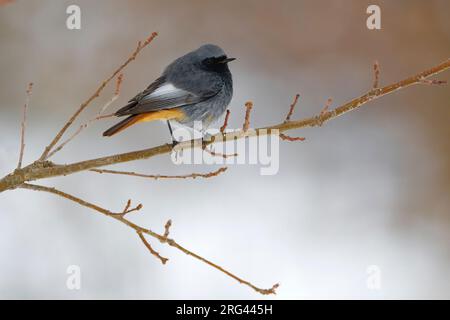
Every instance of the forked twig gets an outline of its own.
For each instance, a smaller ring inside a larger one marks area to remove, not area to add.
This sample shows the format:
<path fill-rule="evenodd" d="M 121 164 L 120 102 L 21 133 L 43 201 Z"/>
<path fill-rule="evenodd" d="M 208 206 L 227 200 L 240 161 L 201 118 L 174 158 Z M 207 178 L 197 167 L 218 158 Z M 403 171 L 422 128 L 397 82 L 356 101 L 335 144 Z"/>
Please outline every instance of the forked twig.
<path fill-rule="evenodd" d="M 141 41 L 139 41 L 137 47 L 128 59 L 112 73 L 112 75 L 102 82 L 95 92 L 84 102 L 80 106 L 77 110 L 60 130 L 46 148 L 40 157 L 38 161 L 43 161 L 47 159 L 49 154 L 54 146 L 58 143 L 61 138 L 66 131 L 73 123 L 77 118 L 90 104 L 93 100 L 97 98 L 109 82 L 122 72 L 122 70 L 131 62 L 136 59 L 137 56 L 141 51 L 144 48 L 153 41 L 153 39 L 157 36 L 157 32 L 153 32 L 146 40 L 143 44 Z"/>
<path fill-rule="evenodd" d="M 167 260 L 163 259 L 167 259 L 153 253 L 153 249 L 143 236 L 145 234 L 157 239 L 162 243 L 167 244 L 196 259 L 203 262 L 220 271 L 239 282 L 251 288 L 257 292 L 265 295 L 272 294 L 276 294 L 275 290 L 280 284 L 276 284 L 268 289 L 264 289 L 257 287 L 251 283 L 235 275 L 229 271 L 216 264 L 189 250 L 179 244 L 174 240 L 165 236 L 166 232 L 168 236 L 168 227 L 163 235 L 157 233 L 149 229 L 144 228 L 128 220 L 120 213 L 115 213 L 62 191 L 55 188 L 32 184 L 25 183 L 25 184 L 20 185 L 20 188 L 50 193 L 64 198 L 103 214 L 116 220 L 128 226 L 137 232 L 141 240 L 146 246 L 148 250 L 164 264 Z"/>
<path fill-rule="evenodd" d="M 100 110 L 95 117 L 89 120 L 83 124 L 79 126 L 77 130 L 69 137 L 64 141 L 57 146 L 48 154 L 47 159 L 51 158 L 51 157 L 62 149 L 70 142 L 75 138 L 85 129 L 90 126 L 94 122 L 102 119 L 114 117 L 115 113 L 104 115 L 104 113 L 109 106 L 116 100 L 117 100 L 120 94 L 121 85 L 123 81 L 123 75 L 122 73 L 117 77 L 116 84 L 116 88 L 112 97 Z"/>
<path fill-rule="evenodd" d="M 293 101 L 290 106 L 289 111 L 285 119 L 284 123 L 286 123 L 290 121 L 297 103 L 300 96 L 299 94 L 296 94 Z M 279 133 L 279 137 L 283 140 L 292 142 L 297 141 L 303 141 L 306 139 L 303 137 L 293 137 L 283 133 Z"/>
<path fill-rule="evenodd" d="M 170 259 L 161 256 L 158 252 L 154 250 L 150 244 L 145 238 L 145 237 L 141 231 L 137 231 L 137 233 L 139 237 L 151 254 L 161 261 L 162 264 L 166 264 L 166 262 Z"/>

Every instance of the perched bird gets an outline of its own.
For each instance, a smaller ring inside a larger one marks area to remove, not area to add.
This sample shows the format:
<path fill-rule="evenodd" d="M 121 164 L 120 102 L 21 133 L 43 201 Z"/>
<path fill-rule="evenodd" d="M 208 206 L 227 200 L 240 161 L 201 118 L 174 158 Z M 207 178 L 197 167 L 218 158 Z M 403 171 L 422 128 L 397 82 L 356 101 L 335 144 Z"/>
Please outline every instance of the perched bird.
<path fill-rule="evenodd" d="M 203 129 L 207 127 L 224 113 L 231 100 L 233 92 L 232 75 L 227 65 L 236 58 L 229 58 L 219 46 L 207 44 L 177 59 L 167 66 L 161 76 L 152 83 L 143 91 L 130 100 L 127 105 L 118 110 L 115 115 L 119 117 L 128 116 L 126 118 L 103 133 L 104 136 L 111 136 L 137 123 L 158 120 L 166 120 L 172 137 L 171 120 L 184 126 L 193 127 L 195 121 L 201 121 Z"/>

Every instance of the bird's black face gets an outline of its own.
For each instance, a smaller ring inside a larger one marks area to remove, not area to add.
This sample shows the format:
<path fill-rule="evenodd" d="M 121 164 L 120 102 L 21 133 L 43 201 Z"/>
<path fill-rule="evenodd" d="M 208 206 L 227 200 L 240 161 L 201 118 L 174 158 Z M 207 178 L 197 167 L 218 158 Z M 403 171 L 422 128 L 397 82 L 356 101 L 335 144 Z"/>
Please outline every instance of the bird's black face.
<path fill-rule="evenodd" d="M 227 68 L 227 64 L 232 61 L 236 59 L 234 58 L 229 58 L 225 55 L 221 55 L 223 56 L 215 57 L 209 57 L 203 60 L 202 64 L 206 69 L 215 71 L 219 71 L 226 70 Z"/>

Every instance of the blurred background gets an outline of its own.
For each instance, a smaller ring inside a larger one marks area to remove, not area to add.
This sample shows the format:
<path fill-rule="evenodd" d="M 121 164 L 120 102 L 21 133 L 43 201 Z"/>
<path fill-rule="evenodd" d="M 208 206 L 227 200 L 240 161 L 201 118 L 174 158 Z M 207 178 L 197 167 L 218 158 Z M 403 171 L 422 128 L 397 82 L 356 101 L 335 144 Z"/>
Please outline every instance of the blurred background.
<path fill-rule="evenodd" d="M 20 190 L 0 193 L 0 298 L 116 298 L 133 299 L 262 298 L 266 299 L 345 298 L 379 299 L 384 298 L 450 298 L 450 167 L 449 86 L 413 86 L 376 101 L 320 127 L 290 133 L 307 137 L 305 142 L 294 143 L 280 142 L 280 170 L 276 176 L 260 176 L 258 165 L 232 165 L 225 174 L 213 179 L 159 181 L 85 173 L 41 181 L 118 212 L 129 198 L 144 204 L 144 210 L 129 218 L 156 231 L 162 231 L 166 219 L 173 218 L 172 236 L 180 243 L 262 288 L 280 282 L 277 296 L 263 297 L 211 268 L 171 248 L 152 241 L 154 247 L 170 260 L 165 267 L 152 257 L 131 230 L 99 214 L 52 195 Z M 158 30 L 158 38 L 126 69 L 121 96 L 110 109 L 115 110 L 154 80 L 171 60 L 205 43 L 216 43 L 238 60 L 231 65 L 235 87 L 231 110 L 230 127 L 242 126 L 245 100 L 253 100 L 252 126 L 260 126 L 282 122 L 295 93 L 302 94 L 294 118 L 316 115 L 331 96 L 335 107 L 371 89 L 373 61 L 380 61 L 382 86 L 430 68 L 450 57 L 450 2 L 445 0 L 349 1 L 293 1 L 120 1 L 116 0 L 80 1 L 13 1 L 0 6 L 0 99 L 0 176 L 10 173 L 17 165 L 21 113 L 28 81 L 35 83 L 28 116 L 25 162 L 34 161 L 69 116 L 134 49 L 137 41 Z M 169 141 L 165 123 L 136 126 L 111 139 L 102 138 L 101 133 L 114 122 L 106 119 L 87 129 L 52 160 L 59 164 L 154 146 Z M 217 167 L 174 165 L 167 154 L 155 158 L 113 167 L 151 174 L 178 174 L 210 171 Z M 371 3 L 381 6 L 382 29 L 373 31 L 366 29 L 366 9 Z M 73 3 L 81 7 L 81 30 L 66 29 L 66 8 Z M 79 120 L 79 124 L 92 117 L 114 93 L 112 84 Z M 70 264 L 81 267 L 81 290 L 67 290 L 66 283 Z M 367 285 L 372 265 L 379 271 L 380 287 L 377 291 Z M 448 71 L 437 78 L 450 79 Z"/>

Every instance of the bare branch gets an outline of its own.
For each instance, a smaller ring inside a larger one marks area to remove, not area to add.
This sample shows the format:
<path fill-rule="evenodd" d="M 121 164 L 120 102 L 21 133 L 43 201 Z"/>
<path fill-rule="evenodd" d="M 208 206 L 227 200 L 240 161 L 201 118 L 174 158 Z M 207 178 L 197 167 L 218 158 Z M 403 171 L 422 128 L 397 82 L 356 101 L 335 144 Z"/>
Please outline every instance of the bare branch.
<path fill-rule="evenodd" d="M 166 223 L 164 227 L 165 231 L 163 235 L 167 240 L 168 237 L 170 232 L 170 228 L 172 224 L 172 220 L 170 218 Z"/>
<path fill-rule="evenodd" d="M 33 83 L 29 83 L 26 92 L 26 99 L 25 103 L 23 107 L 23 112 L 21 124 L 21 130 L 20 147 L 19 158 L 18 162 L 17 169 L 21 169 L 24 154 L 25 146 L 25 135 L 26 125 L 27 115 L 27 111 L 31 96 L 32 93 Z"/>
<path fill-rule="evenodd" d="M 166 264 L 166 262 L 170 259 L 161 256 L 158 252 L 154 250 L 150 244 L 145 238 L 141 231 L 137 231 L 137 233 L 139 237 L 144 244 L 152 255 L 153 255 L 160 260 L 162 264 Z"/>
<path fill-rule="evenodd" d="M 92 169 L 88 171 L 96 172 L 101 174 L 105 173 L 109 174 L 124 175 L 139 177 L 153 179 L 157 180 L 160 179 L 186 179 L 190 178 L 195 179 L 200 177 L 203 178 L 209 178 L 217 176 L 227 170 L 227 167 L 222 167 L 218 169 L 218 170 L 206 173 L 193 173 L 185 175 L 150 175 L 133 172 L 102 169 Z"/>
<path fill-rule="evenodd" d="M 327 113 L 332 103 L 332 99 L 330 98 L 328 98 L 327 102 L 323 109 L 321 110 L 320 114 L 321 116 Z"/>
<path fill-rule="evenodd" d="M 246 132 L 247 132 L 250 124 L 250 117 L 251 111 L 253 107 L 253 103 L 250 101 L 249 101 L 245 103 L 246 110 L 245 119 L 243 127 L 243 131 Z"/>
<path fill-rule="evenodd" d="M 285 122 L 289 122 L 294 111 L 296 105 L 300 96 L 299 94 L 296 94 L 294 98 L 294 100 L 290 106 L 289 112 L 288 113 L 285 119 Z"/>
<path fill-rule="evenodd" d="M 428 85 L 442 85 L 447 84 L 447 81 L 445 80 L 426 79 L 422 79 L 421 78 L 420 83 Z"/>
<path fill-rule="evenodd" d="M 326 117 L 329 112 L 330 111 L 328 111 L 332 103 L 332 99 L 330 97 L 327 101 L 327 102 L 321 111 L 318 116 L 316 116 L 317 125 L 320 126 L 322 126 L 325 121 Z"/>
<path fill-rule="evenodd" d="M 299 94 L 296 94 L 292 103 L 290 106 L 289 111 L 285 119 L 284 123 L 286 123 L 290 121 L 291 117 L 292 116 L 296 105 L 300 96 Z M 303 141 L 306 139 L 303 137 L 292 137 L 288 135 L 281 133 L 280 132 L 279 137 L 283 140 L 292 142 L 295 141 Z"/>
<path fill-rule="evenodd" d="M 78 109 L 66 123 L 56 135 L 50 143 L 45 149 L 43 153 L 39 159 L 39 161 L 43 161 L 47 159 L 49 154 L 54 146 L 58 143 L 61 138 L 66 131 L 73 123 L 77 118 L 90 104 L 93 100 L 97 98 L 109 82 L 117 76 L 130 62 L 134 61 L 141 50 L 151 43 L 153 39 L 157 36 L 157 32 L 153 32 L 146 40 L 143 44 L 139 41 L 137 46 L 135 50 L 127 60 L 113 72 L 111 76 L 102 82 L 100 86 L 97 89 L 86 101 L 82 103 Z"/>
<path fill-rule="evenodd" d="M 208 147 L 206 144 L 203 148 L 203 152 L 204 151 L 214 157 L 221 157 L 225 159 L 233 157 L 237 157 L 238 155 L 238 153 L 228 154 L 220 153 L 216 152 Z"/>
<path fill-rule="evenodd" d="M 228 125 L 228 122 L 230 114 L 230 110 L 228 108 L 226 111 L 226 114 L 223 125 L 220 128 L 220 132 L 223 133 L 224 133 Z"/>
<path fill-rule="evenodd" d="M 144 244 L 148 243 L 145 239 L 143 240 L 141 236 L 144 234 L 148 235 L 179 250 L 184 253 L 218 270 L 239 282 L 262 294 L 275 294 L 275 289 L 280 285 L 276 284 L 271 289 L 262 289 L 245 280 L 235 275 L 229 271 L 193 252 L 185 248 L 172 239 L 148 229 L 142 227 L 128 220 L 120 213 L 115 213 L 69 194 L 55 188 L 31 184 L 21 184 L 20 188 L 51 193 L 69 200 L 103 214 L 116 220 L 126 225 L 131 228 L 136 232 L 137 232 Z M 146 245 L 149 250 L 149 247 Z"/>
<path fill-rule="evenodd" d="M 450 68 L 450 59 L 432 68 L 400 81 L 375 90 L 371 90 L 363 95 L 343 104 L 335 109 L 326 112 L 321 115 L 259 128 L 245 132 L 243 130 L 212 136 L 211 141 L 204 142 L 200 139 L 190 141 L 180 142 L 177 146 L 177 150 L 180 150 L 212 144 L 216 139 L 220 141 L 221 138 L 226 141 L 234 139 L 239 139 L 251 136 L 271 134 L 271 131 L 275 129 L 282 133 L 289 130 L 318 126 L 328 121 L 336 118 L 348 112 L 355 110 L 372 101 L 415 84 L 422 84 L 423 80 L 432 76 L 440 73 Z M 0 180 L 0 192 L 18 187 L 22 183 L 36 180 L 46 178 L 66 175 L 110 165 L 138 160 L 147 159 L 159 155 L 171 153 L 173 148 L 171 144 L 165 144 L 156 147 L 98 158 L 65 165 L 57 165 L 50 162 L 43 162 L 39 161 L 18 171 L 9 174 Z"/>
<path fill-rule="evenodd" d="M 305 139 L 305 137 L 292 137 L 288 135 L 281 133 L 280 132 L 279 137 L 283 140 L 292 142 L 297 141 L 304 141 Z"/>
<path fill-rule="evenodd" d="M 103 114 L 110 105 L 119 97 L 121 85 L 123 81 L 123 75 L 122 73 L 117 77 L 116 84 L 116 88 L 114 94 L 110 100 L 102 107 L 96 116 L 85 123 L 79 126 L 79 127 L 71 136 L 61 143 L 52 151 L 48 154 L 47 159 L 51 158 L 55 154 L 63 148 L 76 137 L 85 129 L 89 126 L 94 122 L 102 119 L 109 118 L 115 116 L 115 114 L 111 114 L 105 115 Z"/>
<path fill-rule="evenodd" d="M 378 61 L 375 61 L 374 66 L 373 64 L 374 80 L 373 85 L 373 89 L 378 89 L 379 85 L 380 70 L 380 66 Z"/>
<path fill-rule="evenodd" d="M 143 205 L 141 204 L 139 204 L 133 208 L 129 208 L 131 207 L 131 199 L 129 199 L 125 207 L 122 212 L 117 215 L 119 215 L 123 217 L 129 213 L 138 211 L 142 209 L 143 207 Z"/>

